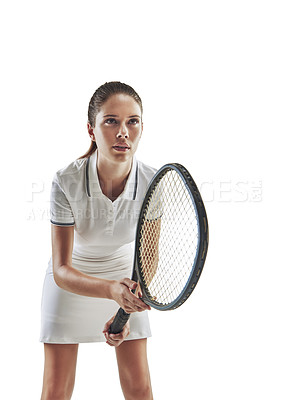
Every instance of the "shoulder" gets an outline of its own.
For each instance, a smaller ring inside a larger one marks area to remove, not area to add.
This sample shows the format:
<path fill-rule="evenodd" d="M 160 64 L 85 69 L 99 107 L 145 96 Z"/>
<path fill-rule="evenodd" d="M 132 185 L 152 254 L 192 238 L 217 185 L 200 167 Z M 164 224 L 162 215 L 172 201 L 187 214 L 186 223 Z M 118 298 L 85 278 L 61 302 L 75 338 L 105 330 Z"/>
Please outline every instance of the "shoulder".
<path fill-rule="evenodd" d="M 146 182 L 148 184 L 151 180 L 157 171 L 157 169 L 142 162 L 138 160 L 138 164 L 139 174 L 140 178 Z"/>
<path fill-rule="evenodd" d="M 86 165 L 87 160 L 86 158 L 84 159 L 78 159 L 74 161 L 65 167 L 57 171 L 56 174 L 59 177 L 64 177 L 74 175 L 80 173 Z"/>
<path fill-rule="evenodd" d="M 63 168 L 59 169 L 55 174 L 54 177 L 54 181 L 56 181 L 60 186 L 65 187 L 68 185 L 82 181 L 85 177 L 85 173 L 87 161 L 87 158 L 83 159 L 78 159 L 74 161 L 68 165 Z"/>

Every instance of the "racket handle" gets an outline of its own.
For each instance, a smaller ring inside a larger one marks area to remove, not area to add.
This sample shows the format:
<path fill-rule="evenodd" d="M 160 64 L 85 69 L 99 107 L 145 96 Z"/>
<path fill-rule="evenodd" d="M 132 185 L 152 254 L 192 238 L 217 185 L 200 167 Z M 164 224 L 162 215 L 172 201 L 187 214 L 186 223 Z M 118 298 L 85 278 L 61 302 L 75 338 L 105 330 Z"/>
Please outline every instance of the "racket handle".
<path fill-rule="evenodd" d="M 130 314 L 128 314 L 121 308 L 120 307 L 109 329 L 109 333 L 116 334 L 121 332 L 122 331 L 130 316 Z"/>

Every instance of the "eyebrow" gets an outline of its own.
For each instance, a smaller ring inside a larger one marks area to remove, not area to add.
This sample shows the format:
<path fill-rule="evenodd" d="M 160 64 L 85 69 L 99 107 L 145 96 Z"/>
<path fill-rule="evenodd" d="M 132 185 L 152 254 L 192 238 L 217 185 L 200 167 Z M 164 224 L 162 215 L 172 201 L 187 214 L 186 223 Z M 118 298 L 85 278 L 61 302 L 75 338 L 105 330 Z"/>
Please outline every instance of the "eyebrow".
<path fill-rule="evenodd" d="M 110 114 L 105 115 L 103 116 L 104 118 L 107 117 L 118 117 L 118 115 Z M 131 118 L 135 117 L 142 118 L 138 115 L 132 115 L 127 118 Z"/>

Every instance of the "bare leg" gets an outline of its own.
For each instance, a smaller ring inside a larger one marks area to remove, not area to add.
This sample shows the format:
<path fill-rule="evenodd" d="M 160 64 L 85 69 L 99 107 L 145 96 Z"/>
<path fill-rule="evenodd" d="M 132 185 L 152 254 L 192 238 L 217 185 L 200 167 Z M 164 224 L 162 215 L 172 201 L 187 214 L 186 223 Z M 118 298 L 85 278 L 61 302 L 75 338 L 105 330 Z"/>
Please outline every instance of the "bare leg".
<path fill-rule="evenodd" d="M 124 341 L 119 347 L 116 347 L 116 353 L 119 371 L 120 381 L 124 396 L 126 400 L 153 400 L 149 369 L 147 358 L 147 339 L 139 339 L 137 340 Z"/>
<path fill-rule="evenodd" d="M 78 348 L 78 344 L 44 344 L 45 360 L 42 395 L 40 400 L 67 400 L 71 399 L 74 386 L 77 357 Z"/>

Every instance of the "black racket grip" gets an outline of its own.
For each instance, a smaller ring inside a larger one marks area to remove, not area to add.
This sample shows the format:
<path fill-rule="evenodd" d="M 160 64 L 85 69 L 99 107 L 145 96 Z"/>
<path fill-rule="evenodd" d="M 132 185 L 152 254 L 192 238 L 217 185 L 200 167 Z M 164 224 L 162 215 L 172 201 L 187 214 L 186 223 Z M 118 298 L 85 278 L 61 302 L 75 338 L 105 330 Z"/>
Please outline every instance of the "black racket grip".
<path fill-rule="evenodd" d="M 121 308 L 120 307 L 109 329 L 109 333 L 116 334 L 121 332 L 122 331 L 130 316 L 130 314 L 128 314 Z"/>

